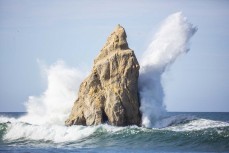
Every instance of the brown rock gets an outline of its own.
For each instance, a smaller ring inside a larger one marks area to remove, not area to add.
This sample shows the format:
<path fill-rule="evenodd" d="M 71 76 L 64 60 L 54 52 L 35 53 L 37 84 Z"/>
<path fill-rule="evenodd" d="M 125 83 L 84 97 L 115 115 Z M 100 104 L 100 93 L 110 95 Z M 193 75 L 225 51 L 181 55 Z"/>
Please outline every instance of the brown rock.
<path fill-rule="evenodd" d="M 126 34 L 124 28 L 119 25 L 115 28 L 113 33 L 109 36 L 105 45 L 101 51 L 98 57 L 94 60 L 94 64 L 93 69 L 91 73 L 82 83 L 78 94 L 78 98 L 75 102 L 70 115 L 64 124 L 69 125 L 77 124 L 75 125 L 96 125 L 107 122 L 112 125 L 118 126 L 135 125 L 140 125 L 141 119 L 141 115 L 139 111 L 138 84 L 139 69 L 139 65 L 134 53 L 133 50 L 129 49 L 128 44 L 126 40 Z"/>

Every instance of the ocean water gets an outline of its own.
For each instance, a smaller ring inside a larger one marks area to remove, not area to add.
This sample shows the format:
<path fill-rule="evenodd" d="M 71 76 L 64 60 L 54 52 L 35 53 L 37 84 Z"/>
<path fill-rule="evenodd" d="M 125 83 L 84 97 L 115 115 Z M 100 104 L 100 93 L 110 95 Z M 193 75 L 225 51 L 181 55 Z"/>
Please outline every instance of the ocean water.
<path fill-rule="evenodd" d="M 47 89 L 39 95 L 35 96 L 30 96 L 25 104 L 27 113 L 0 113 L 0 152 L 5 153 L 11 152 L 32 153 L 40 153 L 87 152 L 109 152 L 121 152 L 125 153 L 134 152 L 229 152 L 229 113 L 167 113 L 164 104 L 164 98 L 165 94 L 162 82 L 163 80 L 162 76 L 166 71 L 176 60 L 180 55 L 188 53 L 190 46 L 189 42 L 191 38 L 196 32 L 197 28 L 191 24 L 181 12 L 177 12 L 168 16 L 163 23 L 140 60 L 139 89 L 139 93 L 141 104 L 140 110 L 142 114 L 142 123 L 143 127 L 132 126 L 124 127 L 115 127 L 107 124 L 95 126 L 74 126 L 68 127 L 64 126 L 64 122 L 68 117 L 72 107 L 73 103 L 77 97 L 76 93 L 79 89 L 79 86 L 86 74 L 75 68 L 69 68 L 61 61 L 48 67 L 43 66 L 47 79 Z"/>
<path fill-rule="evenodd" d="M 20 121 L 20 118 L 27 113 L 0 113 L 0 152 L 6 153 L 9 152 L 43 153 L 54 152 L 58 153 L 67 152 L 125 152 L 123 153 L 132 152 L 229 152 L 229 113 L 194 113 L 178 112 L 180 113 L 170 112 L 158 121 L 153 128 L 146 128 L 134 126 L 122 127 L 117 127 L 108 125 L 88 126 L 75 126 L 67 127 L 63 125 L 47 124 L 49 125 L 41 125 L 31 124 Z"/>

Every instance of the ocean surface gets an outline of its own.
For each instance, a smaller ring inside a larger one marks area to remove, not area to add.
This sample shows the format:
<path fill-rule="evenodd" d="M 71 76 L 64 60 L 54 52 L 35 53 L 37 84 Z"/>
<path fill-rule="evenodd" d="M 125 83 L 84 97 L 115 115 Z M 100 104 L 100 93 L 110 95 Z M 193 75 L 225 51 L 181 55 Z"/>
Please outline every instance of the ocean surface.
<path fill-rule="evenodd" d="M 80 84 L 85 77 L 85 73 L 76 68 L 67 67 L 62 60 L 48 67 L 41 65 L 42 71 L 46 73 L 47 83 L 47 87 L 44 92 L 36 96 L 29 96 L 25 103 L 26 113 L 0 113 L 0 152 L 6 153 L 10 152 L 33 153 L 40 153 L 87 152 L 121 152 L 125 153 L 134 152 L 229 152 L 229 113 L 171 113 L 163 114 L 166 112 L 163 100 L 165 95 L 162 81 L 164 72 L 173 64 L 180 55 L 187 53 L 190 49 L 189 41 L 198 29 L 192 25 L 180 11 L 167 17 L 155 35 L 140 60 L 140 67 L 138 87 L 141 105 L 140 109 L 142 114 L 142 123 L 143 127 L 132 126 L 124 127 L 116 127 L 105 124 L 97 126 L 74 126 L 68 127 L 64 126 L 64 122 L 68 117 L 72 107 L 73 103 L 77 97 L 76 93 L 78 92 Z"/>
<path fill-rule="evenodd" d="M 229 152 L 229 113 L 220 112 L 222 113 L 203 113 L 197 112 L 193 113 L 181 112 L 177 113 L 173 112 L 168 113 L 156 123 L 154 128 L 146 128 L 134 126 L 122 127 L 116 127 L 108 125 L 90 126 L 76 126 L 66 127 L 62 125 L 39 125 L 26 123 L 20 121 L 20 117 L 27 113 L 0 113 L 0 152 L 5 153 L 11 152 L 36 153 L 46 153 L 50 152 L 59 153 L 67 152 L 71 153 L 76 152 L 125 152 L 123 153 L 132 152 Z"/>

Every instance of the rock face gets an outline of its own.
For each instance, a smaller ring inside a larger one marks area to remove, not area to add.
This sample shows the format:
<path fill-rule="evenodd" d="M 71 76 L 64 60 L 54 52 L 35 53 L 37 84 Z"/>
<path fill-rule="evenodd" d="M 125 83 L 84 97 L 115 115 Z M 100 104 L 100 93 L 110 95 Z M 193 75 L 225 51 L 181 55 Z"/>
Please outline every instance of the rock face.
<path fill-rule="evenodd" d="M 139 111 L 138 83 L 139 69 L 139 65 L 134 53 L 133 50 L 129 49 L 124 28 L 119 25 L 115 29 L 113 33 L 109 36 L 105 45 L 100 52 L 98 56 L 94 61 L 93 69 L 91 73 L 82 83 L 78 94 L 78 98 L 75 102 L 70 115 L 64 124 L 69 125 L 96 125 L 104 123 L 108 123 L 112 125 L 118 126 L 135 125 L 140 125 L 141 121 L 141 115 Z"/>

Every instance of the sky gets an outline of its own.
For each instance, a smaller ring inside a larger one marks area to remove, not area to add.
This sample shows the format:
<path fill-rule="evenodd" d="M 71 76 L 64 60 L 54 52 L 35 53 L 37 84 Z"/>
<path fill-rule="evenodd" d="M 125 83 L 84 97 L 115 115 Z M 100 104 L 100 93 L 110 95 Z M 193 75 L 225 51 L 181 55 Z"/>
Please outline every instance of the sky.
<path fill-rule="evenodd" d="M 67 65 L 87 71 L 91 70 L 94 58 L 98 55 L 106 40 L 117 24 L 121 24 L 125 28 L 128 38 L 129 47 L 134 50 L 138 59 L 140 59 L 164 19 L 171 14 L 180 11 L 185 15 L 192 24 L 198 27 L 198 30 L 191 40 L 189 53 L 180 57 L 168 70 L 163 76 L 163 83 L 165 91 L 165 104 L 168 111 L 200 111 L 229 112 L 229 44 L 229 1 L 223 0 L 195 0 L 191 1 L 183 0 L 164 0 L 160 1 L 146 0 L 127 0 L 123 1 L 119 0 L 114 1 L 100 0 L 95 1 L 87 0 L 70 0 L 66 1 L 62 0 L 41 0 L 37 1 L 33 0 L 0 0 L 0 106 L 0 112 L 16 112 L 25 111 L 25 103 L 31 95 L 39 95 L 47 88 L 47 83 L 41 73 L 41 69 L 38 62 L 41 61 L 49 66 L 59 60 L 63 60 Z"/>

